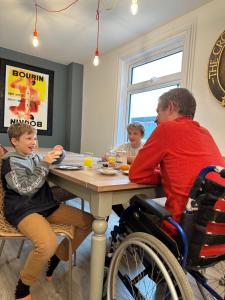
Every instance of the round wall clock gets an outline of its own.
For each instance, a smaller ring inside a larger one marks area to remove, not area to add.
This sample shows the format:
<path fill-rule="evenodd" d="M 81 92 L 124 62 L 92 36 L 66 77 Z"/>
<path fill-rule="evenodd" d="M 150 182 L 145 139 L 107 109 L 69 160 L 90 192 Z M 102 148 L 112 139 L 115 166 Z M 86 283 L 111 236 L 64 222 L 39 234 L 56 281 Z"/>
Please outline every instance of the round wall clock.
<path fill-rule="evenodd" d="M 210 89 L 212 93 L 215 97 L 221 104 L 224 108 L 225 106 L 225 30 L 220 36 L 216 42 L 214 46 L 210 55 L 208 67 L 208 81 Z"/>

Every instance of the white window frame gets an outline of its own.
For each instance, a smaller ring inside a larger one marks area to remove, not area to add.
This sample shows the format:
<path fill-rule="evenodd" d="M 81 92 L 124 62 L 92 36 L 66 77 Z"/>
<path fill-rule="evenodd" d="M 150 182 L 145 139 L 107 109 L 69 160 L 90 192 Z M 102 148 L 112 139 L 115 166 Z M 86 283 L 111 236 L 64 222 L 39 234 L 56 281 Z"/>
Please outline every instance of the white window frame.
<path fill-rule="evenodd" d="M 152 45 L 146 45 L 144 50 L 136 50 L 136 53 L 121 54 L 119 58 L 118 94 L 118 99 L 116 105 L 116 114 L 114 128 L 114 145 L 118 145 L 124 143 L 127 138 L 126 127 L 128 122 L 129 104 L 130 95 L 133 94 L 165 87 L 171 85 L 178 84 L 191 90 L 192 75 L 194 55 L 195 35 L 195 24 L 194 22 L 175 33 L 167 35 L 162 39 Z M 164 76 L 159 78 L 154 78 L 147 81 L 135 84 L 131 84 L 131 80 L 132 68 L 139 65 L 150 62 L 165 56 L 175 53 L 181 51 L 183 52 L 181 72 Z"/>

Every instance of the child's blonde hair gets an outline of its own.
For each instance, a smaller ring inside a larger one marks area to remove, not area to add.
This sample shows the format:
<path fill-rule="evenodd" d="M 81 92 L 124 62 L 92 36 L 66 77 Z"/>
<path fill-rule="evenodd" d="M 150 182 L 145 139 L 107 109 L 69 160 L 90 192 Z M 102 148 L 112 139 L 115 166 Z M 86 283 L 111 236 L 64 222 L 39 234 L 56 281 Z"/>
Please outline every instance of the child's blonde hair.
<path fill-rule="evenodd" d="M 37 130 L 33 127 L 31 125 L 24 123 L 15 123 L 17 124 L 13 124 L 8 128 L 7 133 L 11 143 L 11 139 L 14 138 L 19 139 L 21 135 L 25 134 L 23 133 L 33 134 L 37 134 Z"/>
<path fill-rule="evenodd" d="M 145 132 L 145 128 L 144 127 L 141 123 L 137 122 L 131 122 L 133 123 L 129 123 L 127 127 L 127 131 L 129 131 L 131 129 L 135 129 L 140 131 L 142 135 L 143 138 Z"/>

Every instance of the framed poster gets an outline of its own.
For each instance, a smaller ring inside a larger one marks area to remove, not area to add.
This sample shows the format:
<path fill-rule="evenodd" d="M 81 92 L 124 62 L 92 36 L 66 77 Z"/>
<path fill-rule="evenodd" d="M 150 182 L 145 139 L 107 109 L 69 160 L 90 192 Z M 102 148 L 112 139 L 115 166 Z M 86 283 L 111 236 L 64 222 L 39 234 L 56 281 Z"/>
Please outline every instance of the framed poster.
<path fill-rule="evenodd" d="M 25 64 L 4 59 L 0 59 L 0 132 L 6 132 L 8 127 L 12 124 L 17 123 L 25 123 L 29 124 L 37 129 L 39 135 L 52 135 L 53 99 L 54 71 L 28 65 Z"/>

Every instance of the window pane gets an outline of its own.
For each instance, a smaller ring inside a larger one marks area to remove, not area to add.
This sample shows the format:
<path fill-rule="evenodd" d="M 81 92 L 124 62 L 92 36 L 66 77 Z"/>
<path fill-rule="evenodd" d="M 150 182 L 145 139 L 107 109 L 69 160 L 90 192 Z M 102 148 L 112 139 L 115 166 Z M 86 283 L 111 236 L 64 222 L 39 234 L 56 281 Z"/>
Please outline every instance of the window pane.
<path fill-rule="evenodd" d="M 157 115 L 156 111 L 158 103 L 158 98 L 164 93 L 173 88 L 179 87 L 177 86 L 179 85 L 174 85 L 172 86 L 171 86 L 154 90 L 140 93 L 131 95 L 130 100 L 130 104 L 129 123 L 132 122 L 140 122 L 145 128 L 145 134 L 143 139 L 145 142 L 155 128 L 157 126 L 154 122 Z"/>
<path fill-rule="evenodd" d="M 179 52 L 159 59 L 139 66 L 132 68 L 132 82 L 130 83 L 134 84 L 149 80 L 153 78 L 157 78 L 179 72 L 181 72 L 182 60 L 182 58 L 183 52 Z"/>

